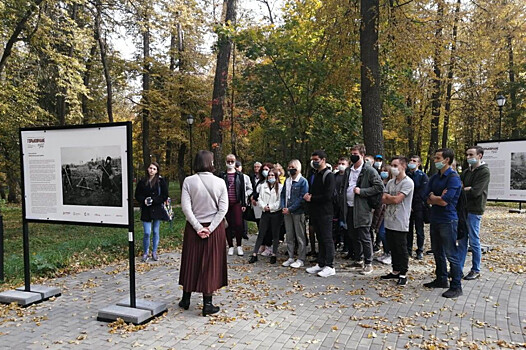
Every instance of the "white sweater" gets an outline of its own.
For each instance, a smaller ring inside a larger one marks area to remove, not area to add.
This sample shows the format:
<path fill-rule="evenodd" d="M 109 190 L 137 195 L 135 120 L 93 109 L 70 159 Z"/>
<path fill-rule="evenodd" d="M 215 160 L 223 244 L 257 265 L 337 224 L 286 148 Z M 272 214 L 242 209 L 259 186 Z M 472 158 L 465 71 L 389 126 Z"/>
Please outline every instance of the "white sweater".
<path fill-rule="evenodd" d="M 269 188 L 268 183 L 266 182 L 260 186 L 259 189 L 260 190 L 258 200 L 258 207 L 264 211 L 264 208 L 268 205 L 271 213 L 276 212 L 280 210 L 280 198 L 283 185 L 279 184 L 278 194 L 274 188 Z"/>
<path fill-rule="evenodd" d="M 187 220 L 197 232 L 203 228 L 202 223 L 210 223 L 209 228 L 210 232 L 214 231 L 222 221 L 228 210 L 228 195 L 227 188 L 223 180 L 209 172 L 202 172 L 185 178 L 182 189 L 181 202 L 182 210 Z M 204 185 L 203 181 L 210 190 L 210 193 Z"/>

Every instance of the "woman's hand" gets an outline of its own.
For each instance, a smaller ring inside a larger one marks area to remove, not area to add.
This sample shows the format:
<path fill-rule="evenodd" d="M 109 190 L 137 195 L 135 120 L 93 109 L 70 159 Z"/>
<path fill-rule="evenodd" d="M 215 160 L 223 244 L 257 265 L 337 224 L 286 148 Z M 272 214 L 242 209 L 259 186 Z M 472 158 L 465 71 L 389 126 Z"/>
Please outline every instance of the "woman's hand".
<path fill-rule="evenodd" d="M 264 208 L 265 212 L 269 212 L 270 211 L 270 207 L 268 205 Z"/>
<path fill-rule="evenodd" d="M 210 236 L 210 232 L 208 228 L 206 227 L 204 227 L 199 231 L 196 233 L 203 239 L 208 238 Z"/>

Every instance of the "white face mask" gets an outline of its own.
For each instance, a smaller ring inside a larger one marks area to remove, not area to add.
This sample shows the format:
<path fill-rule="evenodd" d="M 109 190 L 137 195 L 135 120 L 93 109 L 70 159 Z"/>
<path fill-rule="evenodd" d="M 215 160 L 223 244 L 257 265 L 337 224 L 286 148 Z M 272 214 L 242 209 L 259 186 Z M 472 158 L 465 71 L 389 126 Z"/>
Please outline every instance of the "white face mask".
<path fill-rule="evenodd" d="M 397 168 L 391 167 L 391 172 L 394 177 L 396 177 L 400 174 L 400 170 Z"/>
<path fill-rule="evenodd" d="M 235 165 L 236 164 L 226 163 L 227 170 L 228 169 L 234 169 Z"/>
<path fill-rule="evenodd" d="M 342 164 L 338 165 L 338 170 L 342 172 L 346 170 L 347 166 L 346 166 Z"/>

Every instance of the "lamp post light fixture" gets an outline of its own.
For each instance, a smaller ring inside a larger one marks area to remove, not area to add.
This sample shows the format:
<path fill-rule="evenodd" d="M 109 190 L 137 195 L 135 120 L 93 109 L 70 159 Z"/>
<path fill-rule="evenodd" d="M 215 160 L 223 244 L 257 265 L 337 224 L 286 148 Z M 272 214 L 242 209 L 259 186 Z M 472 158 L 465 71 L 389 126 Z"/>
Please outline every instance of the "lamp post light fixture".
<path fill-rule="evenodd" d="M 194 117 L 190 114 L 188 114 L 186 120 L 189 127 L 189 131 L 190 149 L 189 163 L 190 165 L 190 173 L 193 174 L 192 164 L 193 148 L 193 141 L 192 126 L 194 122 Z"/>
<path fill-rule="evenodd" d="M 500 96 L 497 96 L 496 101 L 499 108 L 499 120 L 498 137 L 499 141 L 501 138 L 501 133 L 502 115 L 502 109 L 506 102 L 506 98 L 502 95 L 498 95 Z"/>

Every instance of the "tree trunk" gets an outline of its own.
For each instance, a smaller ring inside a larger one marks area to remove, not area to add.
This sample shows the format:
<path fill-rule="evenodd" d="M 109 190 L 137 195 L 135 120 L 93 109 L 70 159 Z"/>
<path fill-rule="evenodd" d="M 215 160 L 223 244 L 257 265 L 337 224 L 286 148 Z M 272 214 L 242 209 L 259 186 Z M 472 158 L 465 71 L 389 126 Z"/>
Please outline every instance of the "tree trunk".
<path fill-rule="evenodd" d="M 442 52 L 442 43 L 443 19 L 444 7 L 443 0 L 439 0 L 437 8 L 437 27 L 435 33 L 435 50 L 433 59 L 434 73 L 433 84 L 431 120 L 431 126 L 429 150 L 427 160 L 430 166 L 429 173 L 431 175 L 435 173 L 436 169 L 434 165 L 434 162 L 430 161 L 438 147 L 441 100 L 441 63 L 440 59 Z"/>
<path fill-rule="evenodd" d="M 181 143 L 180 148 L 179 146 L 178 159 L 177 165 L 178 171 L 178 176 L 180 188 L 182 188 L 183 182 L 186 176 L 186 174 L 184 168 L 184 163 L 186 151 L 186 143 Z"/>
<path fill-rule="evenodd" d="M 452 33 L 452 43 L 450 53 L 450 58 L 447 77 L 446 97 L 445 102 L 445 111 L 443 128 L 442 139 L 442 148 L 447 147 L 449 125 L 451 105 L 452 91 L 453 78 L 456 60 L 457 32 L 458 28 L 459 16 L 461 0 L 457 0 L 456 4 L 455 11 L 454 23 Z"/>
<path fill-rule="evenodd" d="M 143 71 L 142 76 L 143 80 L 142 103 L 142 137 L 143 159 L 143 165 L 146 170 L 151 162 L 149 142 L 150 121 L 149 120 L 150 115 L 149 106 L 149 96 L 148 96 L 150 88 L 150 34 L 148 25 L 142 33 L 143 39 Z M 144 20 L 149 21 L 146 14 Z"/>
<path fill-rule="evenodd" d="M 415 132 L 413 125 L 413 119 L 414 115 L 409 113 L 406 117 L 407 127 L 407 133 L 406 137 L 408 138 L 408 144 L 409 153 L 410 158 L 411 156 L 416 154 L 415 145 L 415 141 L 414 136 Z M 413 110 L 413 104 L 411 98 L 407 98 L 406 102 L 406 106 L 407 106 L 409 110 Z"/>
<path fill-rule="evenodd" d="M 114 121 L 112 107 L 112 83 L 109 68 L 107 57 L 107 46 L 104 39 L 102 38 L 101 15 L 102 17 L 102 2 L 98 0 L 96 2 L 95 30 L 95 34 L 99 47 L 106 85 L 107 95 L 106 104 L 107 108 L 108 120 L 111 124 Z"/>
<path fill-rule="evenodd" d="M 96 53 L 97 44 L 94 44 L 91 48 L 89 57 L 86 63 L 86 69 L 83 80 L 83 84 L 89 92 L 89 87 L 91 76 L 91 70 L 93 63 L 93 59 Z M 87 104 L 88 104 L 88 98 L 84 93 L 81 100 L 82 105 L 81 105 L 83 117 L 83 124 L 88 124 L 89 120 L 88 116 L 89 112 Z"/>
<path fill-rule="evenodd" d="M 379 0 L 361 0 L 360 52 L 361 64 L 361 93 L 362 121 L 364 137 L 364 142 L 368 153 L 377 154 L 383 154 L 383 146 L 382 123 L 380 92 L 380 75 L 378 53 L 378 33 L 379 11 Z"/>
<path fill-rule="evenodd" d="M 27 22 L 36 10 L 37 10 L 38 6 L 45 0 L 36 0 L 31 3 L 30 7 L 19 21 L 16 26 L 13 32 L 9 38 L 3 51 L 2 55 L 0 59 L 0 75 L 1 75 L 6 64 L 8 57 L 11 55 L 12 49 L 15 43 L 20 40 L 19 37 Z"/>
<path fill-rule="evenodd" d="M 224 168 L 221 160 L 222 156 L 222 149 L 223 135 L 222 124 L 224 117 L 224 103 L 226 94 L 230 55 L 232 47 L 232 42 L 230 38 L 220 33 L 218 36 L 218 51 L 216 69 L 214 80 L 211 117 L 212 121 L 210 129 L 210 147 L 214 154 L 215 167 L 218 172 Z M 223 8 L 224 16 L 224 26 L 228 27 L 235 21 L 236 5 L 236 0 L 224 0 Z"/>
<path fill-rule="evenodd" d="M 520 117 L 520 112 L 517 108 L 517 98 L 516 94 L 517 88 L 515 81 L 514 62 L 514 57 L 512 39 L 512 34 L 507 35 L 508 59 L 509 74 L 510 86 L 510 97 L 511 109 L 510 118 L 511 116 L 510 124 L 512 132 L 512 138 L 520 138 L 520 129 L 518 121 Z"/>

